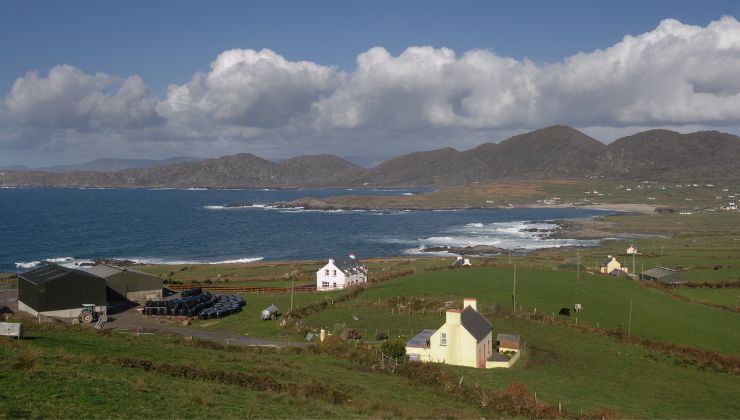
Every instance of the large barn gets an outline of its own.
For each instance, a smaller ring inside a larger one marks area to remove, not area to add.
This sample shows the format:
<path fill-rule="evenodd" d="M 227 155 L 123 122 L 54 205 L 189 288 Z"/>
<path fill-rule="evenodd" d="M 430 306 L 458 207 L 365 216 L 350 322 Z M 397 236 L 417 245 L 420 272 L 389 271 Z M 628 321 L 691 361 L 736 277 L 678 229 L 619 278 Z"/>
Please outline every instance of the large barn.
<path fill-rule="evenodd" d="M 138 271 L 106 264 L 97 264 L 82 270 L 88 273 L 104 279 L 108 288 L 108 301 L 122 301 L 143 302 L 147 300 L 152 300 L 161 299 L 163 286 L 162 279 L 156 276 Z"/>
<path fill-rule="evenodd" d="M 686 282 L 686 278 L 684 274 L 674 269 L 659 266 L 640 273 L 640 280 L 658 282 L 671 285 L 677 287 Z"/>
<path fill-rule="evenodd" d="M 40 314 L 49 316 L 65 318 L 74 318 L 79 316 L 83 304 L 94 304 L 98 312 L 106 312 L 106 284 L 104 279 L 83 271 L 52 264 L 47 265 L 18 275 L 18 309 L 36 316 Z"/>

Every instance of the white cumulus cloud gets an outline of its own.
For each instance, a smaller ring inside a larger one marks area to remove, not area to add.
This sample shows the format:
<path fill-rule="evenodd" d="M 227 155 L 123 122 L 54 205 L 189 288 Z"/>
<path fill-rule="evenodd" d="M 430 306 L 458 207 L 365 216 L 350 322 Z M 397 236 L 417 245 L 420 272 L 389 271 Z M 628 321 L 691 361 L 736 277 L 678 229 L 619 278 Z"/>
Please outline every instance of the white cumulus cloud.
<path fill-rule="evenodd" d="M 740 23 L 734 17 L 724 17 L 703 27 L 688 25 L 672 19 L 663 20 L 653 31 L 624 37 L 620 42 L 600 50 L 579 53 L 554 63 L 538 63 L 506 57 L 487 50 L 456 51 L 416 45 L 395 56 L 380 46 L 358 54 L 356 69 L 350 72 L 308 61 L 292 61 L 270 50 L 235 49 L 220 53 L 205 72 L 196 73 L 186 84 L 170 86 L 162 98 L 154 97 L 138 75 L 122 79 L 102 73 L 88 74 L 70 65 L 54 66 L 45 77 L 33 71 L 17 79 L 6 97 L 0 101 L 1 139 L 6 144 L 16 144 L 32 136 L 32 130 L 73 132 L 60 136 L 45 136 L 50 139 L 93 139 L 106 136 L 119 142 L 166 143 L 169 151 L 209 150 L 209 144 L 221 151 L 242 151 L 247 140 L 251 151 L 281 147 L 271 155 L 325 152 L 349 154 L 386 147 L 390 153 L 451 145 L 460 147 L 487 140 L 498 140 L 511 133 L 558 123 L 601 132 L 621 133 L 646 127 L 726 128 L 740 126 Z M 75 136 L 75 131 L 100 132 L 101 136 Z"/>
<path fill-rule="evenodd" d="M 87 74 L 72 65 L 60 65 L 52 68 L 46 77 L 42 77 L 36 72 L 30 72 L 16 80 L 5 100 L 5 108 L 10 120 L 21 126 L 44 127 L 67 129 L 80 129 L 137 128 L 156 124 L 159 118 L 155 108 L 158 100 L 149 94 L 149 90 L 143 81 L 139 76 L 132 76 L 122 81 L 105 73 Z M 118 86 L 117 92 L 111 91 Z"/>
<path fill-rule="evenodd" d="M 157 107 L 161 114 L 176 120 L 207 120 L 217 124 L 262 128 L 274 128 L 286 125 L 295 119 L 303 117 L 311 108 L 312 104 L 335 89 L 341 77 L 335 68 L 304 61 L 297 62 L 289 61 L 272 51 L 265 49 L 260 51 L 236 49 L 222 52 L 212 64 L 208 74 L 197 74 L 187 83 L 181 86 L 170 86 L 166 99 Z"/>

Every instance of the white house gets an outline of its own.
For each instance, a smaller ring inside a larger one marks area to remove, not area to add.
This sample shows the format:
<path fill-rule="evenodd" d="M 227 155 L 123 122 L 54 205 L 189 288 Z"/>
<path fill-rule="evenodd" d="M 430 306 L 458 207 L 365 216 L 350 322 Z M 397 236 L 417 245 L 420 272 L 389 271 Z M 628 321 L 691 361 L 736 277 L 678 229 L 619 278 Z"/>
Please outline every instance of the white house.
<path fill-rule="evenodd" d="M 327 264 L 316 272 L 317 290 L 328 290 L 339 289 L 367 283 L 367 267 L 362 264 L 354 255 L 350 255 L 348 259 L 339 260 L 329 259 Z"/>
<path fill-rule="evenodd" d="M 481 368 L 495 367 L 489 360 L 495 351 L 492 333 L 492 324 L 481 314 L 477 310 L 477 299 L 466 298 L 463 302 L 464 310 L 447 310 L 446 315 L 446 323 L 437 330 L 426 329 L 406 343 L 406 353 L 412 361 L 432 362 Z"/>
<path fill-rule="evenodd" d="M 623 266 L 612 256 L 609 254 L 602 264 L 600 268 L 600 272 L 604 274 L 612 274 L 615 270 L 624 272 L 626 275 L 628 272 L 628 268 Z"/>
<path fill-rule="evenodd" d="M 626 250 L 627 255 L 628 254 L 638 254 L 638 250 L 635 248 L 633 244 Z"/>

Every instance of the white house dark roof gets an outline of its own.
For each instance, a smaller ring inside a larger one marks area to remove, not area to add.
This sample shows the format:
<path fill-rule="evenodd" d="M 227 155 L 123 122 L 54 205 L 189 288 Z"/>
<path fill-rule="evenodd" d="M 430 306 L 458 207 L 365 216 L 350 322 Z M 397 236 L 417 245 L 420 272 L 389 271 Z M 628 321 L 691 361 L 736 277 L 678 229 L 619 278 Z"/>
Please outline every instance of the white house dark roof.
<path fill-rule="evenodd" d="M 479 342 L 486 338 L 488 334 L 492 331 L 492 324 L 481 314 L 470 306 L 468 306 L 461 312 L 461 325 Z"/>
<path fill-rule="evenodd" d="M 345 259 L 334 261 L 334 265 L 346 275 L 357 274 L 362 273 L 366 273 L 367 269 L 358 259 L 354 258 L 347 258 Z"/>

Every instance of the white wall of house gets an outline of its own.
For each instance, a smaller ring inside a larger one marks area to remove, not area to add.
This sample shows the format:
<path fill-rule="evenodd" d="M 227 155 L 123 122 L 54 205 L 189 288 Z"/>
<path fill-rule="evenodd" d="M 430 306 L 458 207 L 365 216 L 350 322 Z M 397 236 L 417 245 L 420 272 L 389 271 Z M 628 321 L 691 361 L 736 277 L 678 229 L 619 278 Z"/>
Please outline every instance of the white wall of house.
<path fill-rule="evenodd" d="M 330 259 L 326 265 L 316 272 L 316 284 L 317 290 L 327 290 L 340 289 L 353 286 L 358 284 L 367 282 L 367 276 L 362 273 L 351 274 L 347 275 L 334 264 L 334 260 Z"/>

